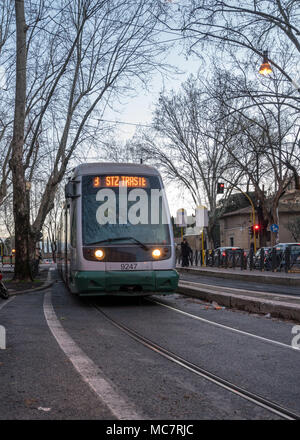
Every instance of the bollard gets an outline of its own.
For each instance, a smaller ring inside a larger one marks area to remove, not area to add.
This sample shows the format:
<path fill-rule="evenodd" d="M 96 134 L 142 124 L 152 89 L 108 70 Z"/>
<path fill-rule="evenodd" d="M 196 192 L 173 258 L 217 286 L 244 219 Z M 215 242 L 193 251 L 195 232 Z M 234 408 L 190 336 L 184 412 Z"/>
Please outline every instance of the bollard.
<path fill-rule="evenodd" d="M 277 254 L 275 246 L 273 249 L 272 247 L 271 255 L 272 271 L 273 273 L 276 270 L 277 264 L 276 265 L 277 261 Z"/>
<path fill-rule="evenodd" d="M 221 261 L 221 253 L 220 249 L 218 249 L 217 254 L 217 267 L 220 267 Z"/>
<path fill-rule="evenodd" d="M 264 250 L 262 247 L 260 250 L 260 271 L 263 271 L 264 269 Z"/>
<path fill-rule="evenodd" d="M 209 253 L 208 249 L 206 249 L 205 254 L 205 263 L 207 267 L 209 264 Z"/>
<path fill-rule="evenodd" d="M 223 267 L 228 268 L 228 253 L 226 249 L 224 253 L 225 253 L 225 260 L 224 258 L 225 261 L 224 262 L 225 266 Z"/>
<path fill-rule="evenodd" d="M 286 273 L 289 272 L 291 263 L 291 250 L 288 246 L 285 250 L 284 258 L 285 262 L 285 271 Z"/>
<path fill-rule="evenodd" d="M 190 265 L 193 266 L 193 261 L 194 253 L 192 249 L 189 255 Z"/>
<path fill-rule="evenodd" d="M 249 266 L 251 272 L 253 269 L 253 262 L 254 254 L 254 250 L 251 248 L 249 252 Z"/>
<path fill-rule="evenodd" d="M 240 252 L 240 265 L 242 271 L 244 268 L 244 249 L 241 249 Z"/>

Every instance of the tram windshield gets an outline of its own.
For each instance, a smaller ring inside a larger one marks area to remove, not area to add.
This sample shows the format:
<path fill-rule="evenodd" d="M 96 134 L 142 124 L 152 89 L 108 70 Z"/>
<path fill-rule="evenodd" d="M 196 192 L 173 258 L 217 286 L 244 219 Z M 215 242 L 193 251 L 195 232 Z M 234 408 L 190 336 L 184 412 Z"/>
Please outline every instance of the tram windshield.
<path fill-rule="evenodd" d="M 91 245 L 101 243 L 129 244 L 140 243 L 140 245 L 155 244 L 170 244 L 169 224 L 170 220 L 165 205 L 163 197 L 163 191 L 160 180 L 157 176 L 107 176 L 82 176 L 82 233 L 84 245 Z"/>

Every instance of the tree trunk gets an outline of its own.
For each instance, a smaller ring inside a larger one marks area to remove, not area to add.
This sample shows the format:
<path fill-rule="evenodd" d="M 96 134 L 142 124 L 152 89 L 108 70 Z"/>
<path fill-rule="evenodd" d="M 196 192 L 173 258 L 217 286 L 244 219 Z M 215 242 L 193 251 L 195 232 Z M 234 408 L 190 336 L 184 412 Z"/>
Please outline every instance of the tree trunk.
<path fill-rule="evenodd" d="M 15 265 L 14 280 L 26 280 L 31 279 L 31 275 L 29 261 L 29 233 L 30 229 L 29 214 L 29 193 L 26 189 L 26 183 L 23 162 L 24 132 L 25 116 L 26 90 L 26 59 L 27 55 L 26 38 L 27 25 L 25 21 L 24 4 L 24 0 L 15 0 L 16 26 L 16 47 L 17 51 L 16 64 L 16 87 L 15 104 L 14 125 L 12 143 L 12 157 L 10 161 L 10 167 L 12 172 L 13 192 L 13 203 L 15 226 Z"/>

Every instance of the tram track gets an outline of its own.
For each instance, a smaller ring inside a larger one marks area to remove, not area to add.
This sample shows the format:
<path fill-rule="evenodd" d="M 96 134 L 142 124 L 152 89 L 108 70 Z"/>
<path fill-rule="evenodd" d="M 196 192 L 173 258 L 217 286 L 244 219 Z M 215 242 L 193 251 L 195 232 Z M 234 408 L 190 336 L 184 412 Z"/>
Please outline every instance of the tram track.
<path fill-rule="evenodd" d="M 245 399 L 250 402 L 263 408 L 284 419 L 291 420 L 300 420 L 300 415 L 288 409 L 283 407 L 277 403 L 269 400 L 255 393 L 253 393 L 227 380 L 222 378 L 215 374 L 191 362 L 163 347 L 129 327 L 117 321 L 106 313 L 95 303 L 90 303 L 106 320 L 136 341 L 140 343 L 149 349 L 159 354 L 170 361 L 203 378 L 228 391 L 236 395 Z"/>
<path fill-rule="evenodd" d="M 147 298 L 147 301 L 149 301 L 173 311 L 174 312 L 184 315 L 195 320 L 197 320 L 209 325 L 212 325 L 228 331 L 236 333 L 259 340 L 263 342 L 279 346 L 279 347 L 294 351 L 299 351 L 300 354 L 300 349 L 296 348 L 291 345 L 286 344 L 279 341 L 274 340 L 245 331 L 219 323 L 215 321 L 209 320 L 182 310 L 177 307 L 171 306 L 170 305 L 153 298 Z"/>

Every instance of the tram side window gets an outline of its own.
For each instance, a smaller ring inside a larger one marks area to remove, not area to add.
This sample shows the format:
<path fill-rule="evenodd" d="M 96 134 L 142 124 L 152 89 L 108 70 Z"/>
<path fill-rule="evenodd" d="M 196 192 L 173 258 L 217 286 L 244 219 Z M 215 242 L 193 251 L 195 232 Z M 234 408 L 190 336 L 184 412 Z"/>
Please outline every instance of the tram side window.
<path fill-rule="evenodd" d="M 76 234 L 77 230 L 76 217 L 76 213 L 77 211 L 76 206 L 75 204 L 72 215 L 71 228 L 71 241 L 70 239 L 71 245 L 72 247 L 76 247 Z"/>
<path fill-rule="evenodd" d="M 71 239 L 71 233 L 70 226 L 71 228 L 70 217 L 70 205 L 67 206 L 65 222 L 66 234 L 66 248 L 67 250 L 71 242 L 70 237 Z"/>

